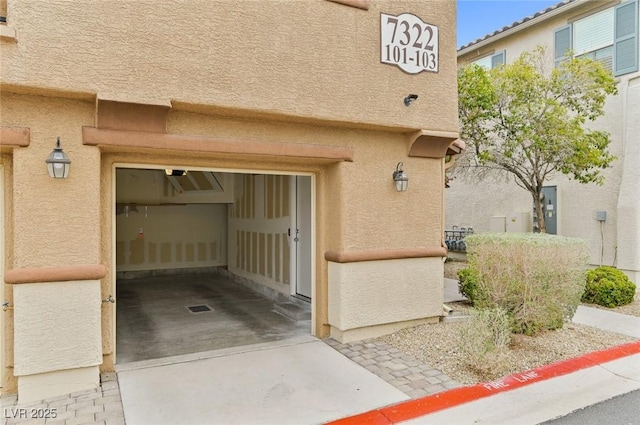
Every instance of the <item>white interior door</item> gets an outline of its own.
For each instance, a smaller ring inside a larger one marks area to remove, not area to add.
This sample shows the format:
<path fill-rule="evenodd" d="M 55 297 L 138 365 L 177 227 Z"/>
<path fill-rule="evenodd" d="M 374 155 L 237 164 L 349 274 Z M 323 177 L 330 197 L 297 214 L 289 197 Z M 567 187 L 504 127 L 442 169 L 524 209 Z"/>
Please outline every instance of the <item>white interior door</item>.
<path fill-rule="evenodd" d="M 312 299 L 312 219 L 311 215 L 312 201 L 311 180 L 311 176 L 292 176 L 292 187 L 295 189 L 291 191 L 294 199 L 292 199 L 292 221 L 291 236 L 293 244 L 292 255 L 292 271 L 291 275 L 295 280 L 292 285 L 292 294 L 297 295 Z"/>

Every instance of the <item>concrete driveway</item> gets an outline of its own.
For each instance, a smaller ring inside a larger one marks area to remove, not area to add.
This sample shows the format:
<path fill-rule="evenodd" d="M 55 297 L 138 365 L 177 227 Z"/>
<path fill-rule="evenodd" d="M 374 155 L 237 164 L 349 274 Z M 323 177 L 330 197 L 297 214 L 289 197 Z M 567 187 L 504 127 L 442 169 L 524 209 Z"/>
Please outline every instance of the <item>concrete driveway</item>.
<path fill-rule="evenodd" d="M 145 362 L 133 363 L 118 368 L 118 377 L 125 417 L 127 425 L 150 425 L 245 424 L 317 424 L 405 400 L 409 397 L 380 378 L 345 357 L 318 339 L 308 336 L 277 342 Z"/>

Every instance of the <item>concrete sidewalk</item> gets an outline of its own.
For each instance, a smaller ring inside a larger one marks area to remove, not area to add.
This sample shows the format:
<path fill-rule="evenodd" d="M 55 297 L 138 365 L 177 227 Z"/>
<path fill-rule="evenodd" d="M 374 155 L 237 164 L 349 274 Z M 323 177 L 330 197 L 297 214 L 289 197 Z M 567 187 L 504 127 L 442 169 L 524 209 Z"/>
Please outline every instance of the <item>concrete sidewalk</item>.
<path fill-rule="evenodd" d="M 580 305 L 578 308 L 575 315 L 572 320 L 574 322 L 608 331 L 625 335 L 640 339 L 640 317 L 631 316 L 597 308 Z"/>

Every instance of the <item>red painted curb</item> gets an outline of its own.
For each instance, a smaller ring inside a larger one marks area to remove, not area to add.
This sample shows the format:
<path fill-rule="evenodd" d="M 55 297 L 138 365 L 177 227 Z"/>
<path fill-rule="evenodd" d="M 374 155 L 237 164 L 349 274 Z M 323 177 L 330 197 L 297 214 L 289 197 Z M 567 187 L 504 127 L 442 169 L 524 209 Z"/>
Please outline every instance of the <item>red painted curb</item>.
<path fill-rule="evenodd" d="M 564 375 L 624 357 L 640 353 L 640 341 L 586 354 L 578 357 L 507 376 L 498 380 L 454 389 L 422 398 L 407 401 L 327 423 L 327 425 L 360 425 L 364 424 L 379 425 L 391 425 L 395 424 L 466 403 L 545 380 Z"/>

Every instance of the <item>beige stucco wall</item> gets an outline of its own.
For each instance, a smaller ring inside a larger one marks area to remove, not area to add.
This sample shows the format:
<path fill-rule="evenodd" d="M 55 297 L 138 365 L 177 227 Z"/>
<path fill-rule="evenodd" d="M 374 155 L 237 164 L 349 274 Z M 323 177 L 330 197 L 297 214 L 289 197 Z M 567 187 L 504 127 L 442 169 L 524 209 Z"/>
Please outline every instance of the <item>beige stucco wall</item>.
<path fill-rule="evenodd" d="M 513 180 L 493 179 L 486 181 L 477 180 L 473 176 L 457 177 L 457 178 L 450 182 L 450 188 L 445 190 L 446 208 L 446 228 L 451 230 L 453 226 L 464 227 L 472 227 L 477 232 L 488 232 L 490 228 L 490 221 L 492 216 L 506 216 L 513 212 L 524 211 L 530 211 L 531 196 L 523 189 L 515 190 Z"/>
<path fill-rule="evenodd" d="M 383 261 L 368 261 L 348 263 L 339 263 L 329 262 L 329 323 L 332 328 L 332 336 L 344 342 L 352 340 L 351 334 L 359 336 L 366 334 L 368 338 L 390 332 L 384 325 L 401 323 L 431 318 L 442 315 L 442 290 L 443 260 L 439 258 L 415 258 Z"/>
<path fill-rule="evenodd" d="M 149 0 L 132 3 L 124 0 L 106 3 L 98 0 L 83 2 L 56 2 L 37 0 L 32 2 L 9 1 L 7 24 L 17 32 L 17 43 L 2 43 L 2 74 L 4 84 L 96 92 L 101 98 L 139 103 L 166 104 L 173 100 L 233 109 L 244 109 L 369 124 L 457 131 L 455 81 L 451 76 L 455 69 L 455 1 L 373 1 L 369 10 L 358 9 L 323 0 L 230 2 L 226 0 L 193 3 L 165 2 L 159 8 L 156 1 Z M 395 14 L 410 12 L 439 27 L 439 73 L 424 72 L 419 75 L 409 75 L 392 66 L 380 64 L 380 12 Z M 405 107 L 403 100 L 410 92 L 423 96 L 410 108 Z"/>
<path fill-rule="evenodd" d="M 12 226 L 14 234 L 12 268 L 86 264 L 95 264 L 99 262 L 98 240 L 99 236 L 99 167 L 100 155 L 97 148 L 82 146 L 81 125 L 93 125 L 93 104 L 84 101 L 36 96 L 25 96 L 2 92 L 2 125 L 9 126 L 29 127 L 31 131 L 31 142 L 28 148 L 17 148 L 13 150 L 12 188 L 13 206 Z M 44 161 L 53 149 L 58 135 L 61 139 L 62 147 L 72 160 L 69 178 L 64 180 L 56 180 L 49 177 Z"/>
<path fill-rule="evenodd" d="M 630 267 L 622 264 L 619 260 L 628 254 L 635 259 L 629 263 L 636 264 L 635 258 L 640 257 L 640 251 L 635 245 L 640 238 L 640 232 L 633 230 L 640 210 L 633 206 L 631 216 L 621 221 L 618 212 L 621 202 L 625 210 L 637 197 L 637 183 L 628 168 L 634 169 L 640 156 L 632 151 L 636 132 L 628 130 L 629 125 L 633 126 L 640 113 L 633 105 L 633 82 L 640 76 L 638 72 L 618 77 L 618 95 L 609 97 L 605 109 L 605 115 L 587 126 L 591 128 L 609 132 L 611 140 L 609 151 L 618 158 L 603 174 L 606 182 L 603 186 L 579 184 L 560 174 L 551 177 L 545 184 L 558 187 L 558 228 L 561 235 L 586 239 L 590 247 L 592 264 L 616 265 L 624 269 Z M 528 193 L 513 183 L 497 183 L 490 179 L 482 181 L 470 177 L 454 179 L 446 193 L 446 228 L 456 225 L 472 225 L 476 231 L 489 231 L 489 217 L 493 215 L 507 215 L 512 212 L 532 210 L 532 199 Z M 567 12 L 498 40 L 467 52 L 458 58 L 458 63 L 462 65 L 491 52 L 506 50 L 506 63 L 512 63 L 523 51 L 530 51 L 540 45 L 547 46 L 549 50 L 548 67 L 553 67 L 553 42 L 554 30 L 579 17 L 588 15 L 591 11 L 608 2 L 589 2 Z M 599 210 L 607 211 L 607 220 L 602 226 L 594 217 Z M 623 184 L 623 173 L 631 180 Z M 626 195 L 621 191 L 621 185 L 627 186 Z M 620 240 L 621 235 L 627 242 Z"/>
<path fill-rule="evenodd" d="M 4 255 L 2 259 L 2 263 L 3 273 L 9 269 L 10 264 L 12 264 L 13 250 L 13 244 L 11 243 L 13 235 L 13 226 L 10 224 L 13 222 L 12 195 L 12 156 L 2 154 L 0 158 L 3 170 L 3 234 Z M 15 389 L 17 385 L 17 381 L 13 374 L 13 346 L 14 324 L 12 312 L 9 309 L 9 313 L 3 311 L 3 326 L 2 330 L 3 344 L 3 351 L 0 357 L 4 362 L 0 366 L 3 370 L 2 376 L 3 380 L 1 384 L 3 391 L 11 391 Z M 13 285 L 5 285 L 3 280 L 3 295 L 5 300 L 13 300 Z"/>
<path fill-rule="evenodd" d="M 335 243 L 328 249 L 350 251 L 384 249 L 421 248 L 439 246 L 441 235 L 441 219 L 443 188 L 443 159 L 407 158 L 409 134 L 369 129 L 346 129 L 338 127 L 270 121 L 257 121 L 179 111 L 169 114 L 168 128 L 170 133 L 203 135 L 224 138 L 233 138 L 242 133 L 244 140 L 256 140 L 334 146 L 348 146 L 354 150 L 354 161 L 330 166 L 332 182 L 331 187 L 341 189 L 331 191 L 330 195 L 332 229 L 336 229 Z M 392 180 L 392 174 L 400 160 L 404 163 L 404 168 L 409 178 L 409 189 L 402 193 L 396 192 Z M 223 162 L 223 167 L 234 167 L 233 163 Z M 382 225 L 386 231 L 379 231 Z"/>
<path fill-rule="evenodd" d="M 14 285 L 13 309 L 15 324 L 15 351 L 14 374 L 20 379 L 24 376 L 33 376 L 79 368 L 93 367 L 94 374 L 93 379 L 83 383 L 76 382 L 75 388 L 64 388 L 64 393 L 89 388 L 99 381 L 97 366 L 102 363 L 102 354 L 100 324 L 100 285 L 98 281 L 73 281 L 75 282 L 31 283 Z M 43 381 L 38 391 L 47 393 L 44 398 L 58 394 L 60 389 L 54 375 L 54 382 Z M 25 400 L 33 401 L 40 398 L 24 393 L 20 394 L 21 402 Z M 84 387 L 77 389 L 77 383 Z"/>
<path fill-rule="evenodd" d="M 623 172 L 617 208 L 617 219 L 619 224 L 617 232 L 619 251 L 619 259 L 618 264 L 638 285 L 640 281 L 640 194 L 638 188 L 640 188 L 640 171 L 637 164 L 640 159 L 640 74 L 633 79 L 629 80 L 627 91 L 624 132 L 625 136 Z"/>
<path fill-rule="evenodd" d="M 52 398 L 57 395 L 78 392 L 97 387 L 100 385 L 98 366 L 89 366 L 69 370 L 49 372 L 35 375 L 28 375 L 20 377 L 18 386 L 19 402 L 25 405 L 34 405 L 43 399 Z"/>
<path fill-rule="evenodd" d="M 590 11 L 601 7 L 607 3 L 611 4 L 611 2 L 598 0 L 592 0 L 579 5 L 575 4 L 571 6 L 569 11 L 547 18 L 543 21 L 529 26 L 530 22 L 524 25 L 519 26 L 517 31 L 510 34 L 497 40 L 493 39 L 484 43 L 478 43 L 478 47 L 472 46 L 468 48 L 464 49 L 464 54 L 458 56 L 458 65 L 466 64 L 493 52 L 498 52 L 502 50 L 506 50 L 506 62 L 510 63 L 517 59 L 522 52 L 531 51 L 539 46 L 548 46 L 551 52 L 553 52 L 553 44 L 554 30 L 566 25 L 578 18 L 588 15 Z M 548 63 L 549 69 L 554 66 L 553 57 Z"/>
<path fill-rule="evenodd" d="M 100 260 L 100 236 L 99 152 L 97 148 L 81 145 L 81 126 L 93 124 L 94 105 L 86 97 L 73 95 L 68 98 L 20 95 L 2 91 L 2 126 L 26 127 L 30 129 L 30 145 L 26 148 L 16 148 L 9 154 L 2 155 L 5 166 L 5 218 L 6 270 L 29 267 L 64 266 L 86 264 L 98 264 Z M 14 375 L 14 338 L 19 338 L 18 332 L 14 332 L 13 310 L 4 311 L 5 325 L 4 388 L 11 392 L 17 384 Z M 72 168 L 68 179 L 62 181 L 49 178 L 44 161 L 54 147 L 57 135 L 61 138 L 63 148 L 69 155 L 72 161 Z M 5 285 L 5 300 L 14 303 L 13 285 Z"/>
<path fill-rule="evenodd" d="M 108 270 L 96 295 L 99 300 L 115 294 L 116 257 L 115 167 L 119 165 L 141 167 L 145 165 L 195 167 L 231 172 L 314 174 L 316 198 L 316 241 L 313 334 L 328 336 L 328 266 L 323 253 L 440 247 L 443 227 L 443 159 L 408 158 L 410 134 L 419 129 L 457 132 L 455 68 L 455 1 L 375 1 L 367 11 L 323 0 L 189 3 L 116 1 L 56 2 L 41 0 L 27 3 L 9 1 L 6 23 L 17 35 L 15 40 L 3 38 L 0 44 L 2 88 L 2 125 L 31 128 L 31 144 L 7 154 L 6 233 L 8 268 L 105 264 Z M 166 132 L 253 143 L 269 142 L 350 148 L 353 153 L 353 162 L 272 154 L 240 154 L 131 147 L 95 147 L 82 144 L 82 126 L 96 126 L 97 98 L 170 106 Z M 380 12 L 395 14 L 409 12 L 440 28 L 439 72 L 410 75 L 393 66 L 380 64 Z M 115 346 L 115 305 L 103 302 L 100 315 L 103 362 L 100 370 L 113 370 Z M 49 179 L 44 162 L 58 135 L 72 162 L 68 180 Z M 390 176 L 401 161 L 410 179 L 408 192 L 396 193 Z M 417 267 L 429 282 L 443 279 L 439 258 L 422 260 L 429 266 Z M 408 108 L 402 99 L 411 92 L 421 96 Z M 12 365 L 12 339 L 7 335 L 7 365 Z M 441 291 L 430 284 L 434 303 L 441 304 Z M 405 321 L 402 310 L 395 309 L 389 320 Z M 360 281 L 356 283 L 368 298 L 374 296 Z M 341 306 L 341 313 L 352 314 L 344 308 L 359 308 L 352 303 Z M 432 314 L 430 307 L 420 318 Z M 4 292 L 11 298 L 12 286 Z"/>
<path fill-rule="evenodd" d="M 100 225 L 88 232 L 99 230 L 100 235 L 81 245 L 70 244 L 55 261 L 50 258 L 30 266 L 68 264 L 72 260 L 65 257 L 66 250 L 77 251 L 83 245 L 82 255 L 76 255 L 88 264 L 102 263 L 115 266 L 113 233 L 114 229 L 114 164 L 130 165 L 143 164 L 164 166 L 174 164 L 223 170 L 245 170 L 316 174 L 317 211 L 316 266 L 316 322 L 313 333 L 320 336 L 326 335 L 327 295 L 327 266 L 321 254 L 329 250 L 348 251 L 405 248 L 421 248 L 439 246 L 442 223 L 441 214 L 443 190 L 442 172 L 443 160 L 406 157 L 409 138 L 405 134 L 383 131 L 348 129 L 307 124 L 252 120 L 176 111 L 169 114 L 169 132 L 225 138 L 242 133 L 242 140 L 269 140 L 291 143 L 308 143 L 332 146 L 347 145 L 354 150 L 354 163 L 324 163 L 309 159 L 284 159 L 276 156 L 259 158 L 234 155 L 194 154 L 166 151 L 151 152 L 132 149 L 119 153 L 103 153 L 101 165 L 88 170 L 84 163 L 94 164 L 93 155 L 86 158 L 79 153 L 92 152 L 97 149 L 70 143 L 62 145 L 73 161 L 70 178 L 65 181 L 56 181 L 48 177 L 43 165 L 41 184 L 50 186 L 56 184 L 80 185 L 81 196 L 73 196 L 73 200 L 100 198 L 93 202 L 73 202 L 80 208 L 86 208 L 79 223 L 99 213 Z M 104 360 L 102 371 L 113 368 L 115 305 L 102 304 L 102 340 Z M 14 98 L 15 104 L 36 111 L 43 105 L 59 103 L 63 106 L 74 105 L 83 111 L 88 102 L 9 94 L 5 98 Z M 410 179 L 408 192 L 399 193 L 393 187 L 391 176 L 397 161 L 403 161 Z M 102 282 L 102 298 L 115 293 L 115 271 L 109 266 L 106 277 Z M 16 124 L 42 128 L 48 121 L 23 119 L 33 112 L 20 111 Z M 41 164 L 52 147 L 45 145 L 35 163 Z M 41 220 L 34 224 L 53 233 L 50 222 Z M 19 209 L 27 211 L 34 202 L 21 200 Z M 74 220 L 61 228 L 73 230 L 80 224 Z M 65 108 L 51 108 L 53 118 Z M 441 279 L 441 272 L 434 270 L 427 272 Z M 89 255 L 94 249 L 100 252 L 99 259 Z M 55 203 L 55 208 L 65 208 L 66 202 Z M 38 136 L 31 139 L 36 147 L 40 144 Z M 69 124 L 69 128 L 79 128 L 81 124 Z M 99 183 L 92 183 L 94 176 L 99 177 Z M 34 149 L 25 147 L 23 155 Z M 90 183 L 80 181 L 83 175 Z M 63 200 L 68 196 L 61 189 Z"/>
<path fill-rule="evenodd" d="M 408 137 L 404 134 L 381 131 L 348 129 L 307 124 L 252 120 L 171 110 L 168 121 L 168 132 L 178 134 L 192 134 L 226 139 L 242 133 L 242 139 L 250 141 L 258 140 L 336 146 L 345 144 L 354 150 L 354 163 L 321 164 L 311 159 L 285 159 L 277 157 L 250 158 L 216 154 L 182 155 L 173 152 L 108 154 L 103 167 L 103 181 L 105 193 L 110 194 L 112 170 L 108 164 L 148 164 L 169 165 L 175 162 L 185 166 L 209 167 L 213 169 L 256 172 L 268 172 L 311 173 L 316 175 L 317 208 L 316 213 L 316 271 L 316 298 L 318 305 L 318 319 L 314 333 L 322 337 L 326 313 L 327 266 L 322 254 L 328 250 L 341 251 L 426 248 L 439 247 L 441 241 L 443 184 L 442 175 L 443 159 L 407 158 Z M 395 191 L 391 176 L 397 161 L 403 161 L 410 179 L 408 192 L 400 193 Z M 426 273 L 441 280 L 442 271 L 433 269 Z M 107 248 L 103 255 L 112 258 Z M 242 190 L 243 186 L 237 183 L 236 190 Z M 105 228 L 106 238 L 111 230 Z"/>

